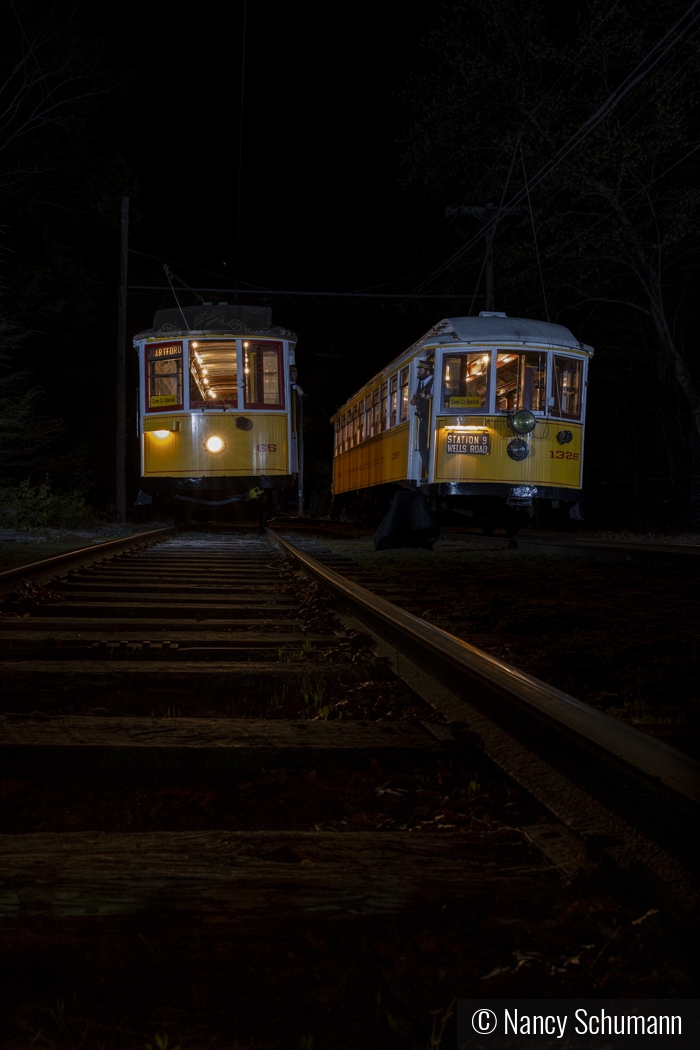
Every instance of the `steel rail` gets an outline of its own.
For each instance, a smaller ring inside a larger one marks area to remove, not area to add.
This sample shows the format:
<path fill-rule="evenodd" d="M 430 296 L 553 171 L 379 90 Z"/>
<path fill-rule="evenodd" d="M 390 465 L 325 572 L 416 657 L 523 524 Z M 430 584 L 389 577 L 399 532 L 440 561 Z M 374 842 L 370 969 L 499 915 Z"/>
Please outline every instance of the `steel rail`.
<path fill-rule="evenodd" d="M 695 759 L 615 719 L 459 639 L 336 573 L 268 528 L 269 541 L 336 596 L 355 618 L 419 667 L 443 683 L 452 694 L 463 699 L 466 711 L 471 707 L 519 738 L 538 754 L 631 823 L 667 845 L 676 841 L 690 819 L 696 819 L 700 800 L 700 764 Z"/>
<path fill-rule="evenodd" d="M 22 579 L 30 577 L 44 583 L 64 569 L 74 568 L 80 565 L 89 565 L 110 555 L 149 544 L 164 539 L 178 531 L 175 526 L 167 526 L 115 540 L 107 541 L 87 547 L 69 551 L 30 563 L 25 564 L 0 572 L 0 592 Z"/>

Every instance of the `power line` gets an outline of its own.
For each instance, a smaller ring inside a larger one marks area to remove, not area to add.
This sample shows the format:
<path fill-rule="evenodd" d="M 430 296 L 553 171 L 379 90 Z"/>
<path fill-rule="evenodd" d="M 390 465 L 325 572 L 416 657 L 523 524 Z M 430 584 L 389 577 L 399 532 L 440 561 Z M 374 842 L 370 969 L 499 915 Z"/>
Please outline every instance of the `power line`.
<path fill-rule="evenodd" d="M 196 294 L 203 293 L 215 295 L 239 295 L 265 297 L 283 296 L 287 297 L 303 297 L 365 299 L 394 299 L 407 300 L 411 299 L 452 300 L 466 300 L 472 297 L 468 294 L 459 295 L 430 293 L 426 294 L 406 293 L 377 293 L 293 290 L 262 290 L 192 287 L 191 291 Z M 161 292 L 170 290 L 165 286 L 152 286 L 130 285 L 128 289 L 131 292 Z"/>
<path fill-rule="evenodd" d="M 219 277 L 226 280 L 226 275 L 225 275 L 186 263 L 169 259 L 164 259 L 162 255 L 155 255 L 138 251 L 133 249 L 129 249 L 129 253 L 145 258 L 156 260 L 160 263 L 166 262 L 170 265 L 174 265 L 197 272 Z M 264 286 L 258 284 L 254 284 L 238 279 L 237 283 L 250 286 L 252 288 L 263 290 Z"/>
<path fill-rule="evenodd" d="M 238 272 L 240 237 L 240 222 L 242 179 L 242 154 L 243 132 L 244 100 L 245 68 L 246 35 L 247 17 L 247 0 L 244 0 L 242 41 L 241 70 L 241 90 L 239 144 L 238 173 L 237 205 L 236 247 L 234 280 L 238 284 Z"/>
<path fill-rule="evenodd" d="M 550 320 L 541 263 L 537 240 L 535 224 L 531 201 L 528 186 L 527 175 L 525 166 L 524 155 L 522 148 L 522 140 L 520 146 L 521 158 L 526 191 L 532 227 L 536 255 L 540 276 L 546 317 L 549 324 Z"/>
<path fill-rule="evenodd" d="M 700 4 L 700 0 L 695 0 L 660 40 L 655 43 L 623 81 L 606 99 L 590 117 L 584 122 L 540 169 L 530 181 L 529 190 L 534 189 L 566 159 L 575 149 L 579 147 L 605 118 L 644 78 L 649 72 L 659 64 L 672 48 L 690 29 L 697 22 L 699 15 L 694 13 Z M 415 291 L 422 289 L 452 265 L 477 243 L 482 233 L 472 238 L 431 274 Z M 508 206 L 520 204 L 527 196 L 524 188 L 516 192 Z M 681 32 L 676 32 L 687 18 L 691 19 Z M 489 222 L 491 226 L 495 225 L 497 216 Z"/>

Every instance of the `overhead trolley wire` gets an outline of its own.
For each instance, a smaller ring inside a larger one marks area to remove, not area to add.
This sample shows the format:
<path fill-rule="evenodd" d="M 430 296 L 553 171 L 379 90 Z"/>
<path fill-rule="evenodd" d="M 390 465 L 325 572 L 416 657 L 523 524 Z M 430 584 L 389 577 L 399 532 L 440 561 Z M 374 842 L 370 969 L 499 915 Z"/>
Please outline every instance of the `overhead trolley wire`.
<path fill-rule="evenodd" d="M 465 300 L 470 297 L 468 293 L 462 294 L 416 293 L 378 293 L 294 290 L 258 290 L 244 289 L 191 287 L 191 291 L 196 294 L 203 293 L 221 295 L 238 295 L 269 297 L 279 296 L 298 297 L 341 298 L 398 299 Z M 129 285 L 128 292 L 156 292 L 169 291 L 166 286 Z"/>
<path fill-rule="evenodd" d="M 615 108 L 666 56 L 673 47 L 698 21 L 700 14 L 697 10 L 700 5 L 700 0 L 693 0 L 692 4 L 668 31 L 655 43 L 623 81 L 598 108 L 567 140 L 530 180 L 529 193 L 541 184 L 598 126 Z M 415 288 L 413 292 L 418 292 L 443 273 L 469 250 L 478 243 L 487 231 L 494 228 L 497 223 L 497 216 L 485 223 L 482 229 L 432 273 L 430 277 Z M 526 199 L 525 187 L 517 191 L 508 203 L 508 207 L 516 206 Z M 686 25 L 679 32 L 679 27 L 689 19 Z M 523 133 L 521 127 L 518 137 Z"/>

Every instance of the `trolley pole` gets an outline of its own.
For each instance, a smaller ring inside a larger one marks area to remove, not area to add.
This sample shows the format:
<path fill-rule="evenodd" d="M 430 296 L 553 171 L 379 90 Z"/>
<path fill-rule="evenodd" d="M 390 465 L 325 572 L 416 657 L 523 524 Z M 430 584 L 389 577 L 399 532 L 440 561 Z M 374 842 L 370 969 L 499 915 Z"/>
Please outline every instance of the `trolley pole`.
<path fill-rule="evenodd" d="M 460 205 L 447 207 L 445 211 L 445 217 L 464 216 L 469 216 L 477 218 L 483 226 L 486 245 L 486 252 L 485 275 L 486 280 L 485 297 L 485 309 L 492 312 L 495 308 L 494 273 L 494 243 L 496 232 L 496 224 L 494 220 L 498 214 L 500 219 L 509 215 L 517 215 L 521 213 L 522 209 L 514 207 L 498 209 L 491 201 L 483 205 Z"/>
<path fill-rule="evenodd" d="M 126 395 L 125 397 L 127 294 L 129 212 L 129 196 L 122 197 L 121 215 L 121 242 L 117 360 L 116 411 L 116 498 L 115 504 L 117 520 L 122 523 L 126 521 Z"/>

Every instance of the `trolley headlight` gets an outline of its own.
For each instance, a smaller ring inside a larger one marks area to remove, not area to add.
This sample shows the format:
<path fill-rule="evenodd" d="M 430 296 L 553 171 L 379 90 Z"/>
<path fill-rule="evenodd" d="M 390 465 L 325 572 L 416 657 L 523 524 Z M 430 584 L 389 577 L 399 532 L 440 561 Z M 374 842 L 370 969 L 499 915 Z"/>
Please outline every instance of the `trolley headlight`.
<path fill-rule="evenodd" d="M 525 409 L 521 409 L 512 416 L 509 421 L 512 430 L 517 434 L 526 434 L 531 432 L 536 427 L 536 419 L 533 413 L 529 410 Z"/>
<path fill-rule="evenodd" d="M 205 447 L 208 452 L 214 454 L 220 453 L 225 449 L 225 444 L 222 438 L 216 435 L 212 435 L 205 440 Z"/>
<path fill-rule="evenodd" d="M 557 432 L 557 440 L 559 444 L 565 444 L 570 443 L 573 439 L 573 433 L 569 430 L 565 429 Z"/>
<path fill-rule="evenodd" d="M 155 437 L 162 440 L 168 437 L 171 431 L 167 429 L 160 429 L 158 430 L 152 431 Z"/>
<path fill-rule="evenodd" d="M 512 460 L 520 461 L 527 457 L 529 450 L 528 444 L 521 438 L 514 438 L 507 444 L 507 453 Z"/>

